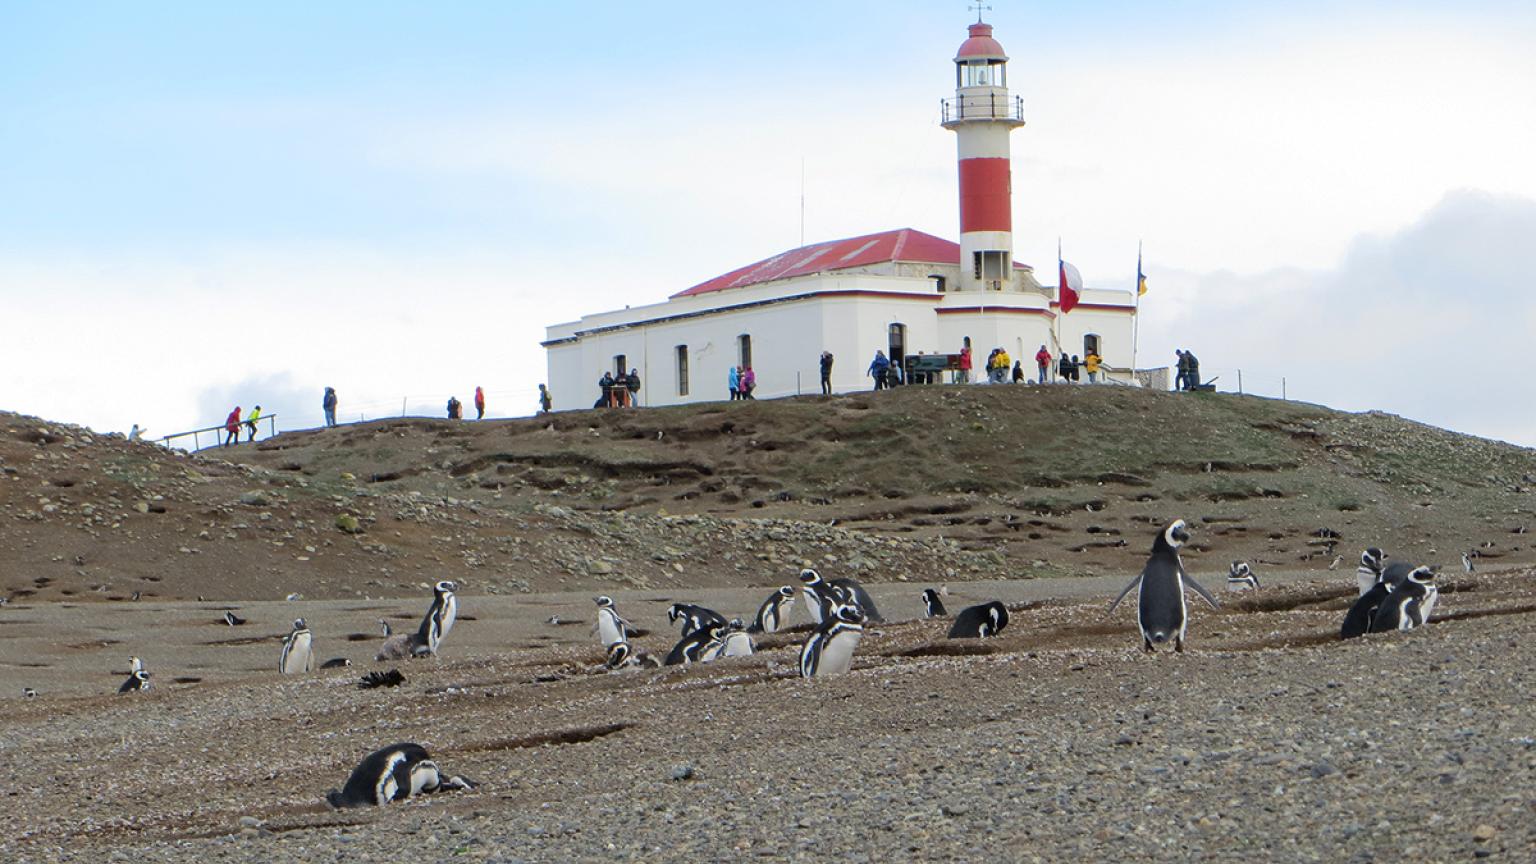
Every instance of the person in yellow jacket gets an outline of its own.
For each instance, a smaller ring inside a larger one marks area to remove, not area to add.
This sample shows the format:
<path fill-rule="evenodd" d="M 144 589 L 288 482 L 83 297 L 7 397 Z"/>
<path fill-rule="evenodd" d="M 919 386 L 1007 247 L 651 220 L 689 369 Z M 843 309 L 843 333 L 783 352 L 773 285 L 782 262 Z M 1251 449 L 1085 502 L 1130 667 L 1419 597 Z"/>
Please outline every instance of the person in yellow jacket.
<path fill-rule="evenodd" d="M 994 374 L 994 383 L 1006 383 L 1008 371 L 1011 369 L 1012 361 L 1005 349 L 1000 349 L 995 359 Z"/>
<path fill-rule="evenodd" d="M 1089 383 L 1096 383 L 1098 373 L 1102 362 L 1102 358 L 1096 351 L 1090 351 L 1084 358 L 1084 364 L 1088 377 Z"/>
<path fill-rule="evenodd" d="M 247 428 L 249 436 L 248 442 L 253 442 L 257 432 L 257 422 L 261 416 L 261 406 L 256 405 L 248 415 L 245 424 Z"/>

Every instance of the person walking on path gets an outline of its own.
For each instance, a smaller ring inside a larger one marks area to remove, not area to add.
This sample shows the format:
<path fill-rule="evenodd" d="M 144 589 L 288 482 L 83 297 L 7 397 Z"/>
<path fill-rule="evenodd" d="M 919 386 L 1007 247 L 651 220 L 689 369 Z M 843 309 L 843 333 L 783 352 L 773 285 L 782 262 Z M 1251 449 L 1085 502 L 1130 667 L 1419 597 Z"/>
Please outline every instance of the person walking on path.
<path fill-rule="evenodd" d="M 225 428 L 227 434 L 223 446 L 227 447 L 232 443 L 238 444 L 241 409 L 240 406 L 236 406 L 226 419 Z"/>
<path fill-rule="evenodd" d="M 474 402 L 477 413 L 477 420 L 483 419 L 485 411 L 485 397 L 481 385 L 475 388 Z"/>
<path fill-rule="evenodd" d="M 744 400 L 755 400 L 754 392 L 756 384 L 756 379 L 755 372 L 750 365 L 744 367 L 740 383 L 741 389 L 741 398 Z"/>
<path fill-rule="evenodd" d="M 831 395 L 831 373 L 834 361 L 834 357 L 832 353 L 824 350 L 821 354 L 819 362 L 821 390 L 823 395 Z"/>
<path fill-rule="evenodd" d="M 244 422 L 248 432 L 248 442 L 254 442 L 257 432 L 257 423 L 261 416 L 261 406 L 256 404 Z"/>
<path fill-rule="evenodd" d="M 1043 384 L 1047 383 L 1047 378 L 1051 363 L 1052 357 L 1043 343 L 1035 356 L 1038 372 L 1038 383 Z"/>
<path fill-rule="evenodd" d="M 1090 384 L 1096 383 L 1102 359 L 1100 355 L 1095 351 L 1091 350 L 1084 358 L 1084 364 L 1088 378 Z"/>
<path fill-rule="evenodd" d="M 741 372 L 740 367 L 734 366 L 728 368 L 727 379 L 728 388 L 730 393 L 730 401 L 737 401 L 741 398 L 740 394 Z"/>
<path fill-rule="evenodd" d="M 955 381 L 961 384 L 970 383 L 970 374 L 973 364 L 972 359 L 971 346 L 967 344 L 962 347 L 960 354 L 959 367 Z"/>
<path fill-rule="evenodd" d="M 887 379 L 886 375 L 890 362 L 882 350 L 878 350 L 867 371 L 867 376 L 874 378 L 874 391 L 885 389 Z"/>
<path fill-rule="evenodd" d="M 636 368 L 632 368 L 625 378 L 624 384 L 628 395 L 629 407 L 638 407 L 638 396 L 641 386 L 641 381 Z"/>
<path fill-rule="evenodd" d="M 338 400 L 336 392 L 334 388 L 327 386 L 325 390 L 323 401 L 323 407 L 325 418 L 325 425 L 328 427 L 333 427 L 337 425 L 335 414 Z"/>
<path fill-rule="evenodd" d="M 550 413 L 552 409 L 552 395 L 544 383 L 538 384 L 540 409 L 539 413 L 544 414 Z"/>

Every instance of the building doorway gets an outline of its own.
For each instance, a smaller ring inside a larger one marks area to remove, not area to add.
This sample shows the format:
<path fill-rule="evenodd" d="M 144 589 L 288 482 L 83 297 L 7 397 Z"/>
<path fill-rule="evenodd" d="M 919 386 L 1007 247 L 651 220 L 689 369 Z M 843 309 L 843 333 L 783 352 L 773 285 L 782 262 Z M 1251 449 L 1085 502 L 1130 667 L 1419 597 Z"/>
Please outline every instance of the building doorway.
<path fill-rule="evenodd" d="M 904 369 L 907 329 L 906 324 L 894 323 L 888 326 L 888 350 L 887 354 L 893 369 L 898 370 Z M 894 383 L 900 376 L 900 371 L 898 375 L 891 378 Z"/>

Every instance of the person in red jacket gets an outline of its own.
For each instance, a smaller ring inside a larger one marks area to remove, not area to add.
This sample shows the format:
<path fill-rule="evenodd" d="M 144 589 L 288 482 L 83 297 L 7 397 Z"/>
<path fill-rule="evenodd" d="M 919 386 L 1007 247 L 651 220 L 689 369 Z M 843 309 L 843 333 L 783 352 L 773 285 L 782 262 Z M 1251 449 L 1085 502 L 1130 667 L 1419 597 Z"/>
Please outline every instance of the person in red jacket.
<path fill-rule="evenodd" d="M 227 434 L 223 446 L 227 447 L 232 443 L 238 443 L 241 410 L 240 406 L 236 406 L 226 419 L 225 427 Z"/>
<path fill-rule="evenodd" d="M 968 343 L 961 348 L 959 363 L 959 369 L 955 379 L 956 383 L 970 383 L 970 372 L 972 368 L 972 363 L 971 348 Z"/>
<path fill-rule="evenodd" d="M 1047 380 L 1047 376 L 1053 359 L 1046 347 L 1043 343 L 1035 356 L 1038 369 L 1038 383 L 1045 384 Z"/>
<path fill-rule="evenodd" d="M 477 419 L 483 419 L 485 408 L 485 397 L 481 386 L 475 388 L 474 402 L 477 413 Z"/>

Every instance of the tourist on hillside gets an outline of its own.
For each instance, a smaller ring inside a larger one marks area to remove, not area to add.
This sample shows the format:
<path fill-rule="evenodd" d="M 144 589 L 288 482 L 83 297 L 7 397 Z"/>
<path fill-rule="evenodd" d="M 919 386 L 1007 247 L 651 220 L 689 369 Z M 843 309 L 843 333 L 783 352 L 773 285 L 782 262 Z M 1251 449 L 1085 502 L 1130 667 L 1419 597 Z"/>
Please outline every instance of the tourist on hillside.
<path fill-rule="evenodd" d="M 629 407 L 638 407 L 638 396 L 641 386 L 641 381 L 637 369 L 632 368 L 625 378 L 624 384 L 628 395 Z"/>
<path fill-rule="evenodd" d="M 323 406 L 325 418 L 325 425 L 328 427 L 333 427 L 337 425 L 335 414 L 338 400 L 336 392 L 334 388 L 327 386 L 325 390 L 323 401 Z"/>
<path fill-rule="evenodd" d="M 1026 377 L 1021 364 L 1022 361 L 1015 361 L 1012 370 L 1012 383 L 1016 384 L 1023 383 Z"/>
<path fill-rule="evenodd" d="M 966 343 L 961 350 L 959 360 L 959 368 L 955 378 L 955 382 L 963 384 L 970 383 L 970 373 L 972 369 L 972 359 L 971 346 Z"/>
<path fill-rule="evenodd" d="M 448 419 L 462 419 L 462 403 L 455 397 L 450 397 L 447 403 L 447 415 Z"/>
<path fill-rule="evenodd" d="M 544 383 L 538 384 L 540 411 L 541 414 L 550 413 L 552 409 L 552 395 Z"/>
<path fill-rule="evenodd" d="M 741 371 L 740 367 L 733 366 L 728 368 L 727 379 L 728 386 L 731 401 L 737 401 L 741 399 L 740 390 Z"/>
<path fill-rule="evenodd" d="M 128 434 L 127 440 L 131 442 L 137 442 L 141 440 L 143 434 L 147 429 L 147 427 L 141 427 L 135 423 Z"/>
<path fill-rule="evenodd" d="M 756 379 L 755 372 L 749 364 L 743 368 L 740 381 L 741 399 L 746 400 L 756 398 L 753 394 L 756 384 Z"/>
<path fill-rule="evenodd" d="M 474 402 L 477 413 L 477 420 L 482 419 L 484 415 L 486 402 L 482 387 L 478 386 L 475 389 Z"/>
<path fill-rule="evenodd" d="M 1051 364 L 1052 359 L 1051 355 L 1043 343 L 1035 356 L 1038 369 L 1038 383 L 1043 384 L 1047 383 L 1047 377 Z"/>
<path fill-rule="evenodd" d="M 253 443 L 257 433 L 257 423 L 261 415 L 261 405 L 256 405 L 248 415 L 245 422 L 248 432 L 248 441 Z"/>
<path fill-rule="evenodd" d="M 878 391 L 885 388 L 887 381 L 887 371 L 891 363 L 883 351 L 878 349 L 867 371 L 867 376 L 874 378 L 874 390 Z"/>
<path fill-rule="evenodd" d="M 1094 350 L 1090 350 L 1085 356 L 1083 361 L 1089 383 L 1096 383 L 1102 360 L 1101 356 Z"/>
<path fill-rule="evenodd" d="M 1081 366 L 1082 362 L 1077 355 L 1072 355 L 1070 366 L 1071 378 L 1072 383 L 1080 383 Z"/>
<path fill-rule="evenodd" d="M 1008 374 L 1012 363 L 1012 359 L 1006 350 L 999 347 L 995 365 L 993 379 L 995 383 L 1007 383 Z"/>
<path fill-rule="evenodd" d="M 1201 383 L 1201 378 L 1199 370 L 1199 361 L 1192 351 L 1185 351 L 1184 355 L 1187 367 L 1186 378 L 1186 388 L 1190 391 L 1196 390 Z"/>
<path fill-rule="evenodd" d="M 1181 391 L 1186 389 L 1189 370 L 1188 358 L 1185 352 L 1181 349 L 1176 349 L 1177 362 L 1176 367 L 1175 385 L 1174 386 L 1175 391 Z"/>
<path fill-rule="evenodd" d="M 1057 364 L 1057 375 L 1059 380 L 1064 383 L 1070 383 L 1071 379 L 1071 362 L 1069 356 L 1063 351 Z"/>
<path fill-rule="evenodd" d="M 819 362 L 820 378 L 822 395 L 831 395 L 831 374 L 834 361 L 834 357 L 832 353 L 824 350 L 821 354 Z"/>
<path fill-rule="evenodd" d="M 225 428 L 227 434 L 223 444 L 226 447 L 233 443 L 238 443 L 241 410 L 240 406 L 236 406 L 226 419 Z"/>

